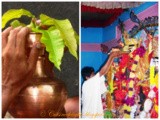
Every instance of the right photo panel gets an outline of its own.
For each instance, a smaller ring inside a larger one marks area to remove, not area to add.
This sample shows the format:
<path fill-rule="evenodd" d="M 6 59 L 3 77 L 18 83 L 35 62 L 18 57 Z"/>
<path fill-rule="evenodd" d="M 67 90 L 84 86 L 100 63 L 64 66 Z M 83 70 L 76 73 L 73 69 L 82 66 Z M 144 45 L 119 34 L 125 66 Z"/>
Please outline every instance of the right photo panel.
<path fill-rule="evenodd" d="M 81 2 L 81 71 L 81 106 L 80 104 L 82 115 L 81 113 L 81 118 L 158 118 L 158 100 L 159 102 L 158 93 L 159 95 L 158 76 L 159 69 L 158 66 L 159 59 L 158 50 L 158 33 L 159 35 L 158 26 L 158 2 L 99 2 L 91 2 Z"/>

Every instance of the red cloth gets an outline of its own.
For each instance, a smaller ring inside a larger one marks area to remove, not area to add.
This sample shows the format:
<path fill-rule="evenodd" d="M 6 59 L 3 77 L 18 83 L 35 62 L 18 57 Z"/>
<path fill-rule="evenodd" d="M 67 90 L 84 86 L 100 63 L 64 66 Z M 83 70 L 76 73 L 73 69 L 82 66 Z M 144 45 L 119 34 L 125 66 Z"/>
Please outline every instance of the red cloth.
<path fill-rule="evenodd" d="M 82 5 L 81 8 L 81 12 L 94 12 L 92 13 L 96 12 L 101 13 L 113 14 L 114 12 L 114 14 L 123 12 L 123 9 L 122 8 L 110 9 L 102 9 L 94 7 Z"/>
<path fill-rule="evenodd" d="M 82 21 L 81 25 L 83 26 L 81 27 L 104 27 L 108 25 L 109 25 L 116 20 L 119 15 L 123 12 L 123 9 L 122 8 L 112 9 L 102 9 L 94 7 L 93 7 L 82 5 L 81 8 L 81 12 L 86 12 L 97 13 L 101 13 L 105 15 L 106 14 L 112 14 L 112 16 L 110 18 L 103 22 L 102 21 L 94 20 Z"/>

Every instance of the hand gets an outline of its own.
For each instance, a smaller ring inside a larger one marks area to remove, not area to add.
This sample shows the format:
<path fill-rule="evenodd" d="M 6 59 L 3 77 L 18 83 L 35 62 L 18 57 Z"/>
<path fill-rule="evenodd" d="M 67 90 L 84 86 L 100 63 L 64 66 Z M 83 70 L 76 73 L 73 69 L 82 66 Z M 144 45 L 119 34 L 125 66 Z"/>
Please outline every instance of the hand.
<path fill-rule="evenodd" d="M 117 58 L 122 56 L 123 54 L 128 53 L 130 52 L 119 51 L 121 50 L 117 48 L 113 48 L 111 51 L 110 56 L 113 58 Z"/>
<path fill-rule="evenodd" d="M 38 56 L 38 49 L 36 48 L 36 44 L 34 45 L 33 46 L 29 55 L 29 57 L 26 56 L 26 50 L 25 48 L 27 39 L 30 32 L 29 28 L 25 27 L 18 27 L 14 29 L 11 27 L 9 27 L 2 32 L 2 103 L 3 107 L 2 105 L 3 118 L 5 114 L 11 101 L 13 100 L 22 88 L 27 85 L 29 79 L 32 75 L 34 71 L 36 63 Z"/>
<path fill-rule="evenodd" d="M 113 61 L 114 61 L 114 58 L 119 57 L 126 53 L 130 53 L 129 52 L 125 52 L 121 51 L 117 48 L 113 48 L 111 51 L 109 58 L 105 64 L 100 70 L 100 76 L 105 75 L 107 73 L 108 73 L 109 70 L 111 66 Z"/>

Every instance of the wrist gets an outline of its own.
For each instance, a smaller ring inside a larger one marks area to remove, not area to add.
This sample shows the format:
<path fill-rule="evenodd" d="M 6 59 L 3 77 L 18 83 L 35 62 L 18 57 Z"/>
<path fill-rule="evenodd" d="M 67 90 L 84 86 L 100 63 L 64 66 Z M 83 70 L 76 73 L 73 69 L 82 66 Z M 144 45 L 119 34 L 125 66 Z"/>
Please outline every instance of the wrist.
<path fill-rule="evenodd" d="M 17 95 L 17 91 L 16 93 L 15 88 L 14 90 L 12 86 L 3 85 L 2 83 L 2 95 L 4 96 L 12 99 L 13 98 Z"/>
<path fill-rule="evenodd" d="M 2 93 L 7 93 L 12 91 L 12 88 L 6 85 L 2 84 Z"/>
<path fill-rule="evenodd" d="M 110 61 L 114 60 L 115 57 L 111 54 L 109 57 L 108 62 L 110 59 Z"/>
<path fill-rule="evenodd" d="M 13 89 L 5 85 L 2 85 L 2 118 L 4 118 L 9 106 L 14 98 L 15 98 L 15 95 L 12 94 Z"/>

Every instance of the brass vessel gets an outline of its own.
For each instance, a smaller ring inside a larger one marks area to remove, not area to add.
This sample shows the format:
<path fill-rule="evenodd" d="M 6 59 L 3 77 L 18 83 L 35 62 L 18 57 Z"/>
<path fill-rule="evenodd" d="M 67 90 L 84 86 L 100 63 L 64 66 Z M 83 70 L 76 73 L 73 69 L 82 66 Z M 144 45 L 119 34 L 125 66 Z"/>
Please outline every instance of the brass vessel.
<path fill-rule="evenodd" d="M 22 90 L 21 90 L 19 94 L 9 107 L 9 113 L 15 118 L 65 118 L 66 116 L 64 106 L 64 104 L 67 98 L 67 92 L 65 86 L 63 82 L 54 77 L 52 66 L 54 65 L 49 62 L 45 49 L 45 45 L 41 44 L 40 49 L 40 53 L 37 62 L 35 72 L 32 79 L 26 87 Z M 42 34 L 32 33 L 29 36 L 28 45 L 29 49 L 32 48 L 32 47 L 35 42 L 39 42 Z"/>

